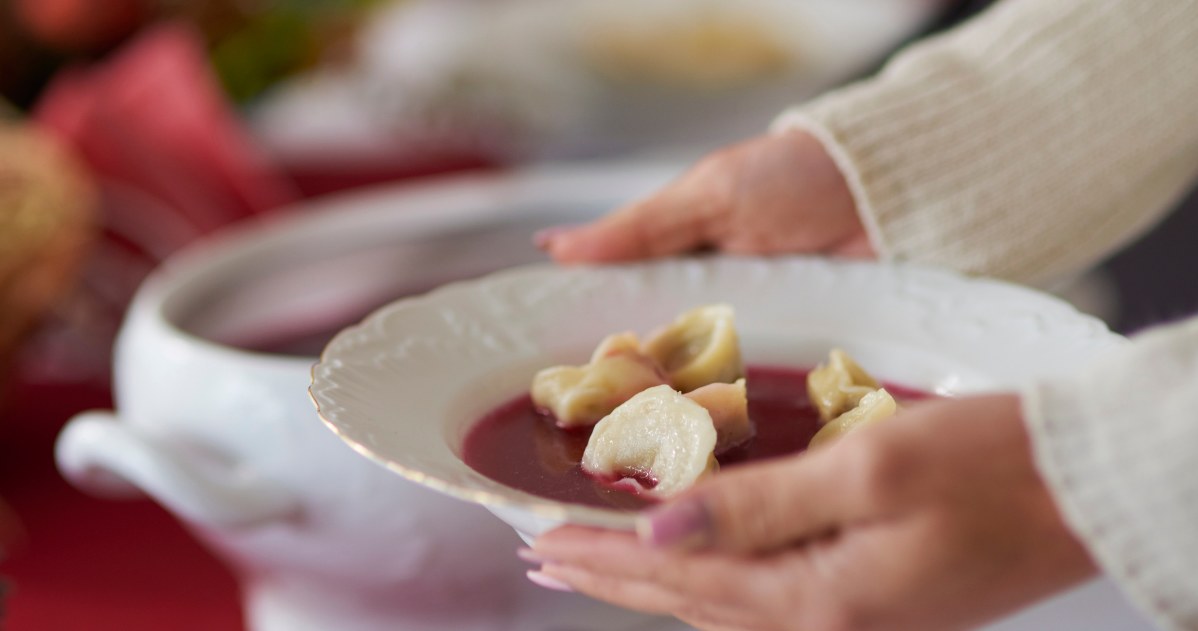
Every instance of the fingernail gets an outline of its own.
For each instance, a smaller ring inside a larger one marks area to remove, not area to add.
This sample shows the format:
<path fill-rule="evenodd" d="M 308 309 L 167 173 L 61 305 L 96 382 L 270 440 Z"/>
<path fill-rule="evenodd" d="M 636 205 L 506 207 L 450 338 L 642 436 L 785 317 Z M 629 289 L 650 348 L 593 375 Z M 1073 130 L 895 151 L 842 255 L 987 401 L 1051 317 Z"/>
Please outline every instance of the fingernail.
<path fill-rule="evenodd" d="M 516 552 L 517 557 L 526 562 L 535 564 L 539 564 L 545 561 L 538 553 L 530 548 L 524 547 L 519 547 Z"/>
<path fill-rule="evenodd" d="M 527 578 L 533 583 L 541 587 L 555 591 L 566 592 L 572 592 L 574 591 L 569 585 L 549 576 L 538 570 L 528 570 L 526 573 Z"/>
<path fill-rule="evenodd" d="M 550 227 L 537 231 L 533 236 L 533 243 L 540 249 L 547 250 L 551 242 L 558 236 L 567 232 L 572 229 L 572 226 L 563 225 Z"/>
<path fill-rule="evenodd" d="M 687 499 L 665 505 L 651 510 L 639 517 L 637 523 L 637 532 L 640 540 L 649 545 L 662 548 L 681 547 L 700 547 L 710 542 L 712 526 L 709 513 L 699 499 Z"/>

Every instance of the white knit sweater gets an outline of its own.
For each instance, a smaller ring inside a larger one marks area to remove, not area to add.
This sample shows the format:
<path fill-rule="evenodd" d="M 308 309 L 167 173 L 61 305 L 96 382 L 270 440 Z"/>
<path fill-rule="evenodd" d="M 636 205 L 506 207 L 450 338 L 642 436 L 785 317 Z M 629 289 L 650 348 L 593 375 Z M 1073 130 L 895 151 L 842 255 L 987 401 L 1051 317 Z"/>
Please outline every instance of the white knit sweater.
<path fill-rule="evenodd" d="M 903 51 L 876 77 L 782 114 L 774 128 L 804 127 L 821 139 L 845 174 L 872 241 L 882 257 L 936 264 L 1043 286 L 1079 273 L 1149 229 L 1198 176 L 1198 0 L 1006 0 L 966 25 Z M 1026 388 L 1022 399 L 1039 467 L 1066 518 L 1109 576 L 1166 629 L 1198 630 L 1198 322 L 1198 318 L 1143 334 L 1098 365 Z M 1198 282 L 1198 270 L 1160 270 L 1188 276 Z"/>

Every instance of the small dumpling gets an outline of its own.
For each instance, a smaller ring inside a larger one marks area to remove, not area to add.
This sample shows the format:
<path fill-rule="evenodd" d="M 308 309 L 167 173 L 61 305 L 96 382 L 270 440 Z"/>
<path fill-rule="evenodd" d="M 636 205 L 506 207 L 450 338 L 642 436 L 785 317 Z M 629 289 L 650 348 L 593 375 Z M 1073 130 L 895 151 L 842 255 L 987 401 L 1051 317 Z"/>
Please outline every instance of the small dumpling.
<path fill-rule="evenodd" d="M 644 494 L 664 498 L 679 493 L 719 467 L 714 456 L 717 435 L 710 413 L 701 405 L 679 393 L 668 385 L 659 385 L 641 392 L 619 406 L 595 425 L 582 459 L 582 468 L 590 474 L 629 486 Z"/>
<path fill-rule="evenodd" d="M 683 395 L 704 407 L 710 414 L 717 433 L 715 453 L 720 454 L 747 441 L 753 437 L 755 431 L 749 417 L 746 384 L 746 379 L 742 378 L 731 384 L 723 383 L 712 383 Z"/>
<path fill-rule="evenodd" d="M 666 375 L 653 360 L 640 352 L 637 337 L 631 333 L 617 333 L 609 336 L 600 342 L 588 364 L 577 366 L 557 366 L 539 371 L 534 377 L 530 391 L 533 403 L 539 409 L 553 415 L 558 426 L 565 428 L 582 427 L 593 425 L 630 397 L 650 387 L 667 383 Z"/>
<path fill-rule="evenodd" d="M 697 307 L 680 315 L 671 323 L 650 336 L 643 345 L 644 352 L 664 368 L 672 385 L 679 391 L 688 392 L 711 383 L 731 383 L 744 376 L 744 367 L 735 326 L 733 308 L 725 303 Z"/>
<path fill-rule="evenodd" d="M 648 388 L 666 383 L 665 377 L 654 363 L 642 357 L 629 354 L 618 354 L 581 366 L 557 366 L 537 372 L 531 387 L 532 401 L 537 408 L 553 415 L 558 426 L 563 428 L 582 427 L 593 425 L 632 396 Z"/>
<path fill-rule="evenodd" d="M 856 406 L 869 393 L 879 388 L 879 383 L 841 349 L 833 349 L 830 353 L 828 362 L 822 363 L 809 373 L 807 380 L 807 388 L 810 401 L 818 410 L 821 422 L 826 423 L 838 417 Z"/>
<path fill-rule="evenodd" d="M 593 353 L 590 361 L 593 363 L 604 358 L 622 354 L 642 355 L 641 344 L 636 334 L 629 331 L 609 335 L 600 342 Z"/>
<path fill-rule="evenodd" d="M 886 419 L 895 415 L 898 408 L 895 399 L 884 389 L 879 389 L 866 394 L 855 407 L 847 411 L 822 427 L 809 442 L 808 449 L 831 442 L 847 433 L 876 422 Z"/>

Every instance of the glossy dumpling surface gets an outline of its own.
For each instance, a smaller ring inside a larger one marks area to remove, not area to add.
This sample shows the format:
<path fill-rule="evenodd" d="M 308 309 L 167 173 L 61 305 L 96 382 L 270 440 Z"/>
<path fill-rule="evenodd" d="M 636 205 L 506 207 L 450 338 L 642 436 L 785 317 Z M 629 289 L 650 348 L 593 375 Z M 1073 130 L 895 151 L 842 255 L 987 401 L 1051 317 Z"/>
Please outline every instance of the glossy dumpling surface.
<path fill-rule="evenodd" d="M 869 393 L 879 388 L 878 382 L 863 369 L 846 353 L 840 349 L 832 349 L 827 362 L 822 363 L 808 374 L 807 387 L 810 401 L 817 408 L 822 422 L 826 423 L 838 417 L 854 407 Z"/>
<path fill-rule="evenodd" d="M 734 310 L 730 305 L 716 304 L 695 308 L 680 315 L 671 323 L 650 336 L 644 343 L 644 352 L 664 368 L 673 386 L 684 393 L 711 383 L 731 383 L 744 376 L 744 367 L 735 326 Z"/>
<path fill-rule="evenodd" d="M 600 343 L 589 363 L 581 366 L 558 366 L 542 370 L 535 375 L 530 391 L 535 407 L 553 415 L 558 426 L 566 428 L 589 426 L 594 424 L 632 396 L 648 388 L 668 382 L 666 376 L 654 361 L 641 353 L 635 336 L 629 333 L 611 335 Z"/>
<path fill-rule="evenodd" d="M 712 383 L 689 392 L 685 396 L 704 407 L 709 413 L 717 433 L 716 454 L 720 454 L 751 439 L 754 434 L 754 428 L 749 417 L 746 382 L 742 377 L 733 383 Z"/>
<path fill-rule="evenodd" d="M 656 483 L 650 488 L 640 484 L 640 492 L 659 497 L 669 497 L 687 488 L 718 467 L 714 457 L 717 435 L 710 413 L 701 405 L 679 393 L 668 385 L 660 385 L 639 393 L 618 407 L 595 425 L 582 459 L 582 469 L 596 476 L 613 480 L 626 480 L 639 485 L 635 480 L 652 480 Z"/>
<path fill-rule="evenodd" d="M 895 399 L 884 389 L 877 389 L 866 394 L 857 405 L 825 425 L 815 434 L 809 443 L 809 448 L 814 448 L 832 441 L 848 433 L 877 422 L 894 416 L 898 408 Z"/>
<path fill-rule="evenodd" d="M 593 353 L 590 361 L 593 363 L 604 358 L 624 354 L 643 355 L 639 338 L 632 331 L 610 334 L 599 343 Z"/>

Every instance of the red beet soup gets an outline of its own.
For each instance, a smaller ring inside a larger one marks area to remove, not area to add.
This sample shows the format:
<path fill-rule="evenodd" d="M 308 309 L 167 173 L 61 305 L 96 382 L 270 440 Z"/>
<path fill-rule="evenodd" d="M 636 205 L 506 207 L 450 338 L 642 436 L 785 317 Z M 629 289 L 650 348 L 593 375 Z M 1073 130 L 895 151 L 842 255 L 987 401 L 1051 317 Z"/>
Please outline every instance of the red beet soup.
<path fill-rule="evenodd" d="M 590 435 L 590 428 L 565 430 L 556 426 L 553 419 L 535 410 L 529 395 L 524 394 L 494 409 L 479 420 L 467 435 L 463 448 L 463 459 L 468 466 L 498 482 L 548 499 L 607 508 L 635 510 L 655 502 L 653 498 L 613 487 L 586 474 L 579 465 Z M 808 399 L 806 387 L 807 370 L 772 367 L 750 367 L 746 370 L 749 414 L 757 432 L 750 441 L 723 454 L 718 458 L 721 468 L 802 451 L 818 429 L 818 412 Z M 928 398 L 927 393 L 887 383 L 883 386 L 900 402 Z"/>

